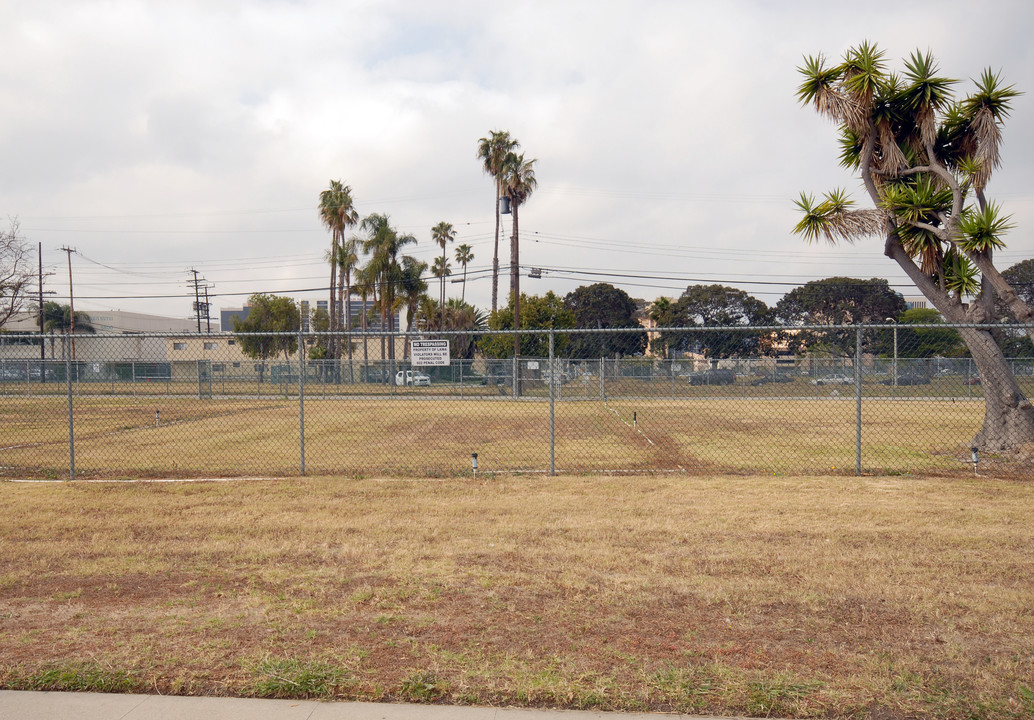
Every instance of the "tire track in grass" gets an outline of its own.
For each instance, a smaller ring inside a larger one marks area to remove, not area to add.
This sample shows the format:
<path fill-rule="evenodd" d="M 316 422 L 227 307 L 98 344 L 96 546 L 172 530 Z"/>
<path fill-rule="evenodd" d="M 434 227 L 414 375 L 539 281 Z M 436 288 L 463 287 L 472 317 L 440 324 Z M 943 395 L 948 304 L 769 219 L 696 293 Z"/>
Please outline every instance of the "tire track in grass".
<path fill-rule="evenodd" d="M 640 436 L 652 447 L 657 448 L 658 446 L 639 426 L 634 412 L 633 419 L 630 423 L 616 408 L 611 407 L 608 401 L 604 398 L 604 407 L 612 413 L 620 422 L 633 429 Z M 685 473 L 686 471 L 685 467 L 676 462 L 675 464 L 679 471 Z"/>

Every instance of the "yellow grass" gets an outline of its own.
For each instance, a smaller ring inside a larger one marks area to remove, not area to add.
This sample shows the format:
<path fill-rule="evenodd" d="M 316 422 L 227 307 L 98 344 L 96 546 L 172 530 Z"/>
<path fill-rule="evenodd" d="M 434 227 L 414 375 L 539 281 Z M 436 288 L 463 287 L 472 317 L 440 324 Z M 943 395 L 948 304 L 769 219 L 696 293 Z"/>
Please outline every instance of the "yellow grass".
<path fill-rule="evenodd" d="M 13 688 L 107 685 L 122 690 L 241 695 L 323 695 L 332 697 L 804 717 L 943 718 L 1021 718 L 1034 713 L 1034 530 L 1034 484 L 981 479 L 631 476 L 422 481 L 325 478 L 183 484 L 0 484 L 0 685 Z"/>
<path fill-rule="evenodd" d="M 699 398 L 695 399 L 615 398 L 608 400 L 563 401 L 555 404 L 554 464 L 558 472 L 640 472 L 644 471 L 768 473 L 855 472 L 855 402 L 850 398 L 798 399 L 770 398 Z M 305 406 L 305 457 L 307 473 L 388 474 L 428 477 L 467 475 L 471 469 L 471 453 L 478 452 L 481 472 L 548 472 L 550 468 L 549 404 L 540 400 L 499 397 L 468 400 L 407 395 L 393 398 L 369 397 L 310 399 Z M 75 398 L 75 456 L 77 472 L 89 476 L 125 477 L 291 475 L 302 468 L 297 399 L 270 398 L 201 399 L 183 396 L 143 398 L 81 397 Z M 863 406 L 863 472 L 970 471 L 968 442 L 982 422 L 983 402 L 943 400 L 868 400 Z M 6 397 L 0 403 L 0 474 L 9 477 L 63 477 L 69 474 L 67 404 L 64 398 Z M 1023 472 L 1003 464 L 999 474 Z"/>

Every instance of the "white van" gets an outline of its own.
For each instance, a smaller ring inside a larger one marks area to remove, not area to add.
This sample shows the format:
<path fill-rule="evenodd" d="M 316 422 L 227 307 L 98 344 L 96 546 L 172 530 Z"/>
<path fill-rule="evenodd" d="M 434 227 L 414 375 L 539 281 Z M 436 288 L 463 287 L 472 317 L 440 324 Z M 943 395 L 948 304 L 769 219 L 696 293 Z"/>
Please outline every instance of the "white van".
<path fill-rule="evenodd" d="M 403 385 L 412 386 L 430 386 L 430 377 L 418 371 L 408 370 L 396 372 L 395 384 L 399 386 Z"/>

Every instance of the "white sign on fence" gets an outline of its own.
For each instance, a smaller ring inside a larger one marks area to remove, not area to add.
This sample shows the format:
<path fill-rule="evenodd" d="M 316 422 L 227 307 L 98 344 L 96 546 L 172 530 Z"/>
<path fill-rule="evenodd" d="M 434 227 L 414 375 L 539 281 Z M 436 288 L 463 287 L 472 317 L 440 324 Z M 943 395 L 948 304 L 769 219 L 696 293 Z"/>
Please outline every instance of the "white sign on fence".
<path fill-rule="evenodd" d="M 411 344 L 411 357 L 413 366 L 448 366 L 450 362 L 450 347 L 449 340 L 413 340 Z"/>

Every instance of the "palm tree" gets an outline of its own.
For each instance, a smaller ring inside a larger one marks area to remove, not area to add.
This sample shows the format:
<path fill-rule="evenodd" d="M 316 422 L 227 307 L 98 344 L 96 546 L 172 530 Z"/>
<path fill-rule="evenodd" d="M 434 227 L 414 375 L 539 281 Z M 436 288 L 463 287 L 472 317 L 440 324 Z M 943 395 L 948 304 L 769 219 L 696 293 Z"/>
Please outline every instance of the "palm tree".
<path fill-rule="evenodd" d="M 351 302 L 352 286 L 352 273 L 356 271 L 359 265 L 359 246 L 360 238 L 353 235 L 340 247 L 337 261 L 339 273 L 339 280 L 338 284 L 339 292 L 344 297 L 343 308 L 343 317 L 340 324 L 345 331 L 350 331 L 352 322 Z M 349 336 L 346 341 L 348 356 L 350 382 L 354 382 L 352 371 L 352 344 Z"/>
<path fill-rule="evenodd" d="M 442 221 L 432 228 L 432 239 L 439 244 L 442 249 L 441 262 L 438 266 L 441 272 L 434 275 L 440 278 L 440 302 L 444 309 L 445 297 L 445 277 L 447 274 L 446 247 L 447 243 L 455 240 L 457 233 L 453 228 L 452 224 L 444 221 Z"/>
<path fill-rule="evenodd" d="M 508 131 L 492 131 L 488 137 L 479 139 L 478 144 L 477 157 L 483 161 L 483 170 L 495 179 L 495 237 L 493 263 L 492 302 L 492 311 L 497 310 L 499 263 L 499 244 L 500 220 L 499 199 L 503 196 L 502 171 L 506 156 L 520 147 L 517 140 L 510 137 Z"/>
<path fill-rule="evenodd" d="M 675 324 L 678 311 L 678 304 L 666 296 L 661 296 L 651 304 L 648 313 L 656 328 L 666 327 Z M 669 340 L 664 332 L 656 332 L 656 338 L 650 339 L 650 346 L 661 352 L 663 358 L 667 360 L 669 352 Z"/>
<path fill-rule="evenodd" d="M 431 267 L 431 275 L 436 278 L 439 278 L 444 285 L 444 278 L 452 274 L 451 266 L 449 262 L 440 257 L 435 257 Z M 439 305 L 444 307 L 444 304 L 440 300 Z M 444 292 L 441 296 L 444 297 Z"/>
<path fill-rule="evenodd" d="M 371 256 L 368 265 L 380 286 L 380 303 L 382 327 L 390 334 L 395 328 L 393 315 L 402 274 L 399 258 L 401 250 L 407 245 L 417 243 L 416 238 L 410 234 L 400 235 L 391 225 L 387 215 L 375 213 L 363 219 L 361 226 L 368 234 L 367 239 L 363 241 L 363 250 Z M 394 342 L 388 348 L 388 360 L 394 360 Z"/>
<path fill-rule="evenodd" d="M 83 333 L 90 334 L 97 333 L 89 315 L 84 312 L 76 312 L 73 319 L 70 305 L 62 305 L 52 301 L 48 301 L 43 304 L 42 310 L 43 320 L 43 332 L 50 333 L 51 356 L 53 360 L 55 352 L 55 333 L 64 335 L 70 332 L 74 326 L 74 333 Z"/>
<path fill-rule="evenodd" d="M 537 187 L 534 165 L 537 161 L 534 159 L 526 160 L 523 153 L 518 154 L 512 152 L 507 154 L 501 175 L 504 192 L 510 200 L 513 223 L 513 231 L 511 239 L 511 294 L 513 299 L 515 340 L 515 356 L 519 356 L 519 307 L 520 301 L 519 278 L 519 207 L 527 200 Z"/>
<path fill-rule="evenodd" d="M 424 297 L 428 287 L 427 283 L 422 277 L 427 269 L 427 264 L 405 255 L 402 259 L 399 287 L 407 309 L 407 321 L 406 332 L 408 333 L 412 330 L 417 314 L 417 309 L 422 297 Z M 409 338 L 407 337 L 404 346 L 404 359 L 409 357 Z"/>
<path fill-rule="evenodd" d="M 417 309 L 416 318 L 417 322 L 422 324 L 429 331 L 444 329 L 440 324 L 443 317 L 441 310 L 437 301 L 429 296 L 425 294 L 420 299 Z"/>
<path fill-rule="evenodd" d="M 331 331 L 339 331 L 343 325 L 340 310 L 341 295 L 339 289 L 336 295 L 336 276 L 339 271 L 339 249 L 344 243 L 344 235 L 347 228 L 358 223 L 358 214 L 353 205 L 350 186 L 344 185 L 339 180 L 331 180 L 329 188 L 320 193 L 318 211 L 321 222 L 332 233 L 332 244 L 329 257 L 331 267 L 330 278 L 330 297 L 329 310 Z M 330 343 L 329 354 L 332 358 L 336 357 L 336 343 L 332 337 Z"/>
<path fill-rule="evenodd" d="M 461 300 L 465 300 L 465 286 L 467 274 L 467 265 L 475 258 L 471 246 L 467 244 L 462 244 L 456 247 L 455 260 L 463 266 L 463 280 L 461 296 Z"/>
<path fill-rule="evenodd" d="M 366 335 L 367 329 L 367 300 L 374 291 L 376 282 L 364 266 L 356 270 L 356 274 L 354 286 L 355 290 L 362 300 L 362 310 L 360 314 L 360 318 L 361 330 L 363 334 L 363 356 L 364 368 L 367 368 L 367 374 L 369 365 L 368 352 L 368 339 Z"/>

